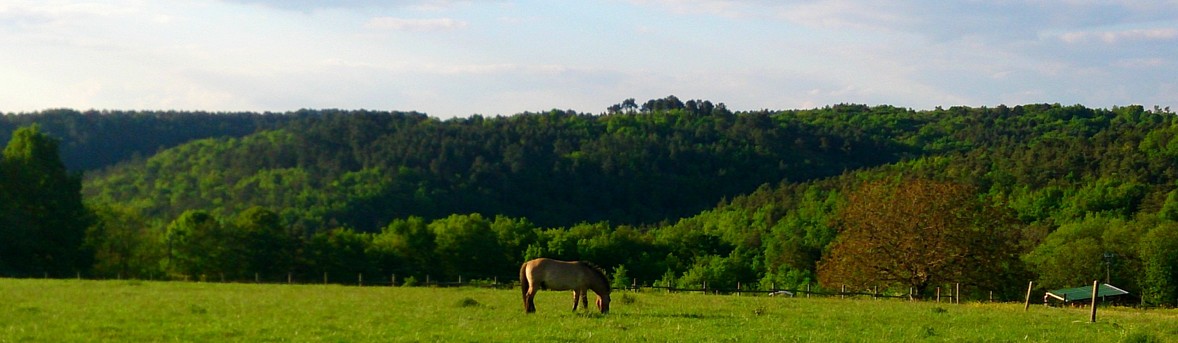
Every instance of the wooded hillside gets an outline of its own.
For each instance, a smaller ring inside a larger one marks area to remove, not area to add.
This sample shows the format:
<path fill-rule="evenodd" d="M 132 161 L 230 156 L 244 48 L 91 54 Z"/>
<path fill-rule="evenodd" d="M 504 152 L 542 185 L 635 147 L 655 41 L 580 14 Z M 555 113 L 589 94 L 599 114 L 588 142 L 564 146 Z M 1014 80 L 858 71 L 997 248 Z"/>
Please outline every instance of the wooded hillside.
<path fill-rule="evenodd" d="M 61 112 L 3 116 L 2 128 L 40 121 L 48 135 L 62 138 L 62 157 L 71 170 L 86 171 L 82 193 L 100 222 L 90 232 L 87 248 L 95 251 L 94 273 L 265 274 L 392 273 L 422 277 L 426 270 L 445 270 L 443 277 L 510 277 L 523 259 L 539 256 L 593 260 L 615 272 L 615 278 L 671 285 L 754 285 L 786 287 L 838 282 L 860 287 L 925 287 L 863 274 L 880 265 L 829 259 L 832 247 L 848 251 L 877 245 L 852 238 L 883 236 L 853 233 L 874 210 L 907 199 L 935 198 L 951 188 L 956 200 L 940 213 L 992 213 L 1001 218 L 946 225 L 936 240 L 965 240 L 983 248 L 956 250 L 994 268 L 985 276 L 951 269 L 925 282 L 969 282 L 999 292 L 1014 293 L 1031 278 L 1047 287 L 1070 286 L 1101 278 L 1148 294 L 1149 303 L 1172 305 L 1178 244 L 1144 238 L 1173 236 L 1178 218 L 1178 123 L 1170 111 L 1132 106 L 1103 109 L 1043 104 L 988 108 L 958 107 L 921 111 L 886 106 L 840 105 L 808 110 L 730 112 L 721 104 L 670 97 L 639 104 L 629 99 L 597 116 L 567 111 L 441 120 L 418 113 L 318 110 L 281 114 L 143 114 Z M 875 230 L 904 230 L 905 219 L 876 225 Z M 848 193 L 867 203 L 847 207 Z M 134 144 L 116 145 L 122 136 L 134 136 Z M 95 150 L 105 159 L 77 158 Z M 977 229 L 987 235 L 954 234 Z M 934 250 L 963 244 L 928 245 Z"/>

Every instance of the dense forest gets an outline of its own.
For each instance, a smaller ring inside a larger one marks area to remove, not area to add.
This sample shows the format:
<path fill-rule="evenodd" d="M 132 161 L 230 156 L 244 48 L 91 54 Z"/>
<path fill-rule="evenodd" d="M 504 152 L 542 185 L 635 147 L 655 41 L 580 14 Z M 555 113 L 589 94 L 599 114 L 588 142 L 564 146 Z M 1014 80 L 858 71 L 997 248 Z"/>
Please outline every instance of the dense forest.
<path fill-rule="evenodd" d="M 289 272 L 306 281 L 329 275 L 400 275 L 410 280 L 511 278 L 522 261 L 539 256 L 594 261 L 610 270 L 617 284 L 633 282 L 674 286 L 749 287 L 857 287 L 923 291 L 955 281 L 1013 298 L 1029 279 L 1046 288 L 1078 286 L 1099 278 L 1131 290 L 1150 305 L 1178 306 L 1178 122 L 1168 109 L 1129 106 L 1100 109 L 1052 104 L 923 110 L 848 104 L 805 110 L 734 112 L 705 100 L 682 101 L 672 96 L 641 103 L 628 99 L 598 115 L 564 111 L 442 120 L 411 112 L 309 110 L 287 113 L 84 112 L 57 110 L 0 117 L 0 137 L 9 141 L 0 171 L 19 176 L 29 154 L 60 160 L 51 170 L 63 186 L 55 200 L 76 189 L 85 205 L 67 206 L 73 233 L 56 233 L 32 209 L 79 202 L 28 198 L 30 183 L 8 176 L 0 186 L 5 205 L 0 205 L 0 235 L 20 238 L 26 252 L 0 255 L 0 275 L 87 274 L 102 277 L 177 278 L 284 279 Z M 41 237 L 72 236 L 72 243 L 51 245 L 73 254 L 67 263 L 30 250 Z M 25 149 L 26 141 L 43 142 L 44 149 Z"/>

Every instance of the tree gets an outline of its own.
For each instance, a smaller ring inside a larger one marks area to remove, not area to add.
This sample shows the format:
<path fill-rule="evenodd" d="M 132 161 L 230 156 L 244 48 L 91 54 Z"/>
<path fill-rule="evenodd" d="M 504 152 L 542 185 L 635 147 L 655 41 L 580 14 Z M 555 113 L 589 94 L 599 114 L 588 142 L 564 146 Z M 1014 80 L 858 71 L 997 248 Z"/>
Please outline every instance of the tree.
<path fill-rule="evenodd" d="M 280 277 L 293 269 L 297 245 L 295 237 L 288 233 L 283 226 L 277 213 L 264 208 L 255 206 L 239 213 L 234 223 L 237 233 L 242 239 L 244 260 L 239 262 L 244 263 L 244 271 L 248 273 L 254 273 L 271 278 Z"/>
<path fill-rule="evenodd" d="M 188 278 L 236 277 L 241 267 L 236 259 L 239 241 L 230 237 L 221 223 L 208 212 L 189 209 L 168 225 L 164 238 L 168 253 L 165 263 L 167 271 L 175 277 Z"/>
<path fill-rule="evenodd" d="M 912 288 L 920 294 L 931 286 L 951 282 L 959 282 L 988 287 L 997 287 L 994 283 L 1002 281 L 1000 276 L 1018 262 L 1013 244 L 1013 216 L 1008 212 L 979 199 L 971 187 L 956 183 L 916 179 L 897 182 L 877 181 L 864 184 L 849 194 L 846 202 L 837 214 L 836 226 L 840 232 L 829 253 L 818 265 L 819 282 L 828 287 L 846 285 L 866 288 L 876 286 Z"/>
<path fill-rule="evenodd" d="M 429 269 L 437 266 L 434 250 L 436 245 L 434 233 L 429 229 L 428 225 L 422 217 L 410 217 L 406 219 L 396 219 L 383 228 L 381 232 L 373 237 L 374 252 L 383 257 L 387 253 L 393 255 L 384 261 L 377 261 L 381 268 L 405 275 L 424 275 L 429 273 Z M 395 266 L 384 264 L 394 262 L 394 260 L 403 262 L 399 265 Z"/>
<path fill-rule="evenodd" d="M 429 225 L 430 230 L 434 233 L 436 245 L 435 250 L 438 259 L 447 276 L 452 277 L 479 278 L 491 277 L 500 275 L 512 276 L 516 273 L 511 269 L 502 270 L 502 266 L 509 265 L 506 261 L 508 255 L 504 251 L 498 239 L 497 233 L 491 229 L 491 223 L 478 214 L 452 215 L 446 218 L 433 221 Z"/>
<path fill-rule="evenodd" d="M 59 141 L 42 133 L 37 125 L 16 130 L 4 150 L 0 165 L 0 193 L 5 204 L 0 206 L 0 272 L 7 270 L 23 274 L 40 273 L 69 274 L 89 267 L 92 256 L 84 247 L 85 233 L 93 219 L 91 212 L 82 204 L 80 176 L 68 173 L 59 156 L 58 147 Z"/>
<path fill-rule="evenodd" d="M 1143 266 L 1141 276 L 1142 296 L 1145 303 L 1167 307 L 1178 306 L 1178 224 L 1170 223 L 1165 223 L 1150 231 L 1142 237 L 1139 248 Z"/>
<path fill-rule="evenodd" d="M 372 270 L 370 260 L 367 254 L 372 241 L 372 235 L 358 232 L 347 228 L 338 228 L 327 231 L 321 231 L 312 236 L 306 247 L 309 266 L 313 277 L 320 272 L 328 274 L 332 280 L 354 280 L 360 274 L 368 273 L 370 276 Z"/>
<path fill-rule="evenodd" d="M 141 214 L 131 208 L 114 204 L 104 204 L 93 207 L 97 221 L 87 230 L 86 244 L 88 248 L 94 251 L 94 262 L 92 273 L 99 276 L 110 277 L 150 278 L 161 273 L 159 262 L 167 254 L 162 245 L 160 233 L 148 226 L 147 221 Z"/>

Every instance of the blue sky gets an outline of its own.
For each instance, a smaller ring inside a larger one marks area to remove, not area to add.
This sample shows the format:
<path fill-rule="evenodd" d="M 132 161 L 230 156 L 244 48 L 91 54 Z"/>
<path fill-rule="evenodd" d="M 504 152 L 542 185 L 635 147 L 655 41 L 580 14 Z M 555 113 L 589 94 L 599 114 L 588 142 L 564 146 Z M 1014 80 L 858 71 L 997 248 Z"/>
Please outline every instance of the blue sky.
<path fill-rule="evenodd" d="M 919 109 L 953 105 L 990 106 L 1048 102 L 1106 108 L 1119 105 L 1178 106 L 1178 1 L 1077 0 L 917 1 L 618 0 L 602 1 L 295 0 L 43 1 L 2 0 L 0 8 L 0 112 L 28 112 L 51 108 L 144 110 L 267 111 L 325 108 L 421 111 L 437 117 L 511 114 L 557 108 L 597 113 L 626 98 L 647 99 L 675 95 L 683 99 L 707 99 L 735 110 L 811 108 L 840 103 L 886 104 Z"/>

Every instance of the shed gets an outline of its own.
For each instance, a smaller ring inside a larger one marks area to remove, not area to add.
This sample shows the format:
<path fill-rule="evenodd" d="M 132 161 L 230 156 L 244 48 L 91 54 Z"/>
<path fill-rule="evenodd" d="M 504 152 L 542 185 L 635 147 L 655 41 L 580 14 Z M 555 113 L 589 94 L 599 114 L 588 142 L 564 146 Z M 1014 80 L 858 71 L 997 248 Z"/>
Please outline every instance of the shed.
<path fill-rule="evenodd" d="M 1077 302 L 1084 304 L 1090 303 L 1092 299 L 1092 286 L 1090 286 L 1054 290 L 1047 292 L 1044 297 L 1044 303 L 1046 304 L 1053 300 L 1066 304 Z M 1100 283 L 1097 292 L 1097 296 L 1101 302 L 1128 303 L 1132 301 L 1133 296 L 1128 292 L 1120 288 L 1104 283 Z"/>

